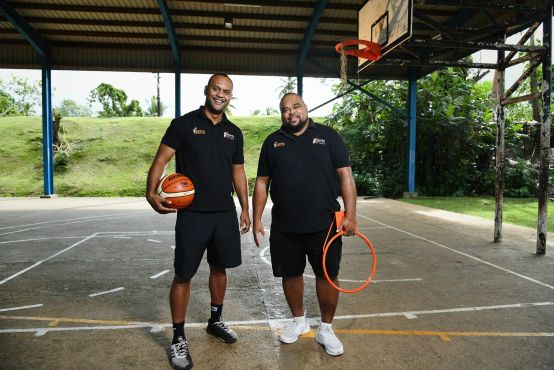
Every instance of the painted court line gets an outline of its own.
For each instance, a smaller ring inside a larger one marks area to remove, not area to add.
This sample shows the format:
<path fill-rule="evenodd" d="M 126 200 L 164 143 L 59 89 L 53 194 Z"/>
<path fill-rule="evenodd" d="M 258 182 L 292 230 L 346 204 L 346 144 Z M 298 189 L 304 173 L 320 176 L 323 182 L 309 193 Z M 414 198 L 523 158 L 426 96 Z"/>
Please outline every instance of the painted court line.
<path fill-rule="evenodd" d="M 41 307 L 44 305 L 42 304 L 34 304 L 36 305 L 31 305 L 15 307 L 0 309 L 0 312 L 4 312 L 9 311 L 27 309 L 32 308 Z"/>
<path fill-rule="evenodd" d="M 40 226 L 17 230 L 12 231 L 8 232 L 0 233 L 0 236 L 5 235 L 18 233 L 33 230 L 45 228 L 50 227 L 55 227 L 60 226 L 80 223 L 84 222 L 88 222 L 90 220 L 77 220 L 79 221 L 75 221 L 55 224 L 49 225 Z M 138 213 L 124 214 L 120 215 L 107 217 L 104 217 L 99 220 L 119 219 L 131 217 L 133 217 L 140 213 L 144 213 L 146 212 L 142 212 Z"/>
<path fill-rule="evenodd" d="M 469 258 L 492 267 L 516 276 L 548 288 L 554 290 L 554 286 L 545 283 L 524 275 L 518 273 L 503 267 L 494 264 L 477 257 L 471 255 L 439 243 L 415 234 L 409 232 L 386 224 L 381 222 L 362 215 L 360 214 L 356 214 L 361 217 L 389 227 L 395 230 L 413 237 L 427 242 L 440 247 Z"/>
<path fill-rule="evenodd" d="M 97 320 L 66 318 L 40 317 L 10 316 L 0 315 L 0 319 L 11 320 L 41 321 L 75 323 L 94 323 L 100 325 L 94 326 L 70 327 L 15 328 L 9 329 L 0 329 L 0 333 L 34 333 L 38 336 L 50 332 L 88 330 L 113 330 L 137 328 L 150 328 L 152 332 L 158 332 L 173 325 L 148 322 L 140 322 L 105 320 Z M 397 316 L 410 316 L 414 318 L 418 315 L 429 314 L 437 314 L 471 312 L 486 310 L 495 310 L 547 306 L 553 306 L 553 302 L 538 302 L 534 303 L 523 303 L 503 305 L 472 307 L 463 307 L 447 309 L 381 313 L 339 316 L 335 317 L 336 320 L 363 318 L 375 318 Z M 335 328 L 335 332 L 344 333 L 362 334 L 366 332 L 372 334 L 402 333 L 402 335 L 433 335 L 423 333 L 444 333 L 436 336 L 446 337 L 458 335 L 465 336 L 554 336 L 554 333 L 502 333 L 462 332 L 388 331 L 384 330 L 342 329 Z M 250 325 L 268 325 L 275 329 L 279 329 L 292 319 L 261 319 L 263 320 L 227 321 L 227 325 L 242 327 Z M 186 328 L 205 328 L 206 322 L 199 323 L 185 323 Z M 308 318 L 310 325 L 317 325 L 319 318 Z"/>
<path fill-rule="evenodd" d="M 89 297 L 93 297 L 97 296 L 111 293 L 123 290 L 126 289 L 123 287 L 120 287 L 106 291 L 90 294 L 89 293 Z"/>
<path fill-rule="evenodd" d="M 169 270 L 166 270 L 162 271 L 150 277 L 150 279 L 155 279 L 171 271 Z"/>
<path fill-rule="evenodd" d="M 74 218 L 62 219 L 39 222 L 27 224 L 23 224 L 4 227 L 1 227 L 0 230 L 10 229 L 15 228 L 21 227 L 41 225 L 47 224 L 51 224 L 58 225 L 60 221 L 61 222 L 68 221 L 87 220 L 106 217 L 106 215 L 102 215 L 98 216 L 90 216 Z M 113 216 L 128 215 L 128 213 L 119 213 L 117 214 L 112 214 L 108 216 Z M 145 213 L 143 212 L 137 212 L 140 213 Z"/>
<path fill-rule="evenodd" d="M 158 240 L 152 239 L 148 239 L 146 240 L 152 242 L 157 243 L 161 243 L 163 242 Z"/>
<path fill-rule="evenodd" d="M 99 233 L 95 233 L 87 237 L 56 253 L 42 260 L 37 262 L 31 266 L 28 267 L 16 273 L 1 281 L 0 280 L 0 285 L 1 285 L 14 278 L 40 265 L 45 262 L 62 254 L 81 244 L 90 239 L 96 236 Z"/>

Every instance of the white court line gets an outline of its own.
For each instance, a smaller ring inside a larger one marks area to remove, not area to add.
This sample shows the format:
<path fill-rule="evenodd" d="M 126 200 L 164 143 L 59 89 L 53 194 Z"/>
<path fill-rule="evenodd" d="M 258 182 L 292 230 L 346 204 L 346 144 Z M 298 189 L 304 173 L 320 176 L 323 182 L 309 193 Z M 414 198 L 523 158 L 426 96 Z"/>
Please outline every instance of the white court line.
<path fill-rule="evenodd" d="M 155 279 L 169 272 L 171 270 L 166 270 L 159 272 L 160 273 L 154 275 L 149 278 L 151 279 Z"/>
<path fill-rule="evenodd" d="M 106 215 L 100 215 L 98 216 L 90 216 L 75 218 L 62 219 L 45 221 L 41 222 L 26 224 L 16 225 L 4 227 L 1 227 L 0 230 L 29 226 L 42 225 L 46 224 L 53 223 L 57 225 L 59 222 L 68 221 L 87 220 L 106 217 Z M 127 215 L 130 213 L 121 213 L 117 214 L 111 214 L 108 216 L 114 216 Z M 140 212 L 136 212 L 133 214 L 147 213 L 144 211 Z"/>
<path fill-rule="evenodd" d="M 44 305 L 42 304 L 34 304 L 36 305 L 31 305 L 15 307 L 0 309 L 0 312 L 4 312 L 9 311 L 26 309 L 40 307 Z"/>
<path fill-rule="evenodd" d="M 51 227 L 56 226 L 54 227 L 78 223 L 87 222 L 90 220 L 78 220 L 80 221 L 75 221 L 63 223 L 60 223 L 52 225 L 47 225 L 34 227 L 23 229 L 8 232 L 0 233 L 0 236 L 5 235 L 17 233 L 44 228 Z M 137 215 L 138 214 L 143 213 L 145 212 L 141 212 L 139 213 L 134 213 L 121 215 L 112 216 L 108 217 L 104 216 L 101 220 L 107 220 L 115 218 L 122 218 L 133 217 Z"/>
<path fill-rule="evenodd" d="M 151 239 L 147 239 L 147 241 L 148 241 L 156 243 L 162 243 L 162 241 Z"/>
<path fill-rule="evenodd" d="M 175 245 L 170 245 L 170 248 L 174 250 L 175 249 Z"/>
<path fill-rule="evenodd" d="M 390 227 L 390 228 L 413 237 L 427 242 L 440 247 L 469 258 L 487 265 L 532 282 L 541 285 L 550 289 L 554 290 L 554 286 L 545 283 L 524 275 L 518 273 L 503 267 L 494 264 L 477 257 L 471 255 L 439 243 L 431 240 L 409 232 L 386 224 L 381 222 L 362 215 L 360 214 L 356 214 L 361 217 L 372 221 L 382 225 Z"/>
<path fill-rule="evenodd" d="M 112 236 L 113 238 L 118 239 L 132 239 L 131 237 L 127 236 Z"/>
<path fill-rule="evenodd" d="M 0 242 L 0 244 L 19 243 L 23 242 L 38 241 L 50 240 L 59 239 L 78 239 L 86 237 L 87 236 L 69 236 L 67 237 L 49 237 L 37 238 L 23 239 L 4 241 Z"/>
<path fill-rule="evenodd" d="M 79 245 L 88 240 L 96 236 L 99 233 L 95 233 L 64 249 L 40 261 L 39 261 L 32 265 L 1 281 L 0 280 L 0 285 L 1 285 L 10 280 L 36 267 L 43 263 L 64 253 Z"/>
<path fill-rule="evenodd" d="M 90 294 L 89 293 L 89 297 L 93 297 L 97 296 L 111 293 L 123 290 L 126 289 L 123 287 L 120 287 L 106 291 Z"/>
<path fill-rule="evenodd" d="M 60 239 L 77 239 L 86 238 L 85 234 L 80 236 L 55 237 L 32 238 L 26 239 L 18 239 L 5 241 L 1 241 L 0 245 L 5 244 L 26 242 L 37 241 L 51 240 Z M 98 232 L 97 238 L 112 238 L 131 239 L 131 236 L 113 235 L 101 235 L 104 234 L 109 234 L 112 232 Z M 147 232 L 149 233 L 141 232 L 135 232 L 137 233 L 130 232 L 126 233 L 131 234 L 134 236 L 149 235 L 155 234 L 156 235 L 160 235 L 160 233 L 166 233 L 169 235 L 175 233 L 170 231 L 166 232 L 159 232 L 156 231 L 152 232 Z M 125 232 L 115 232 L 118 234 L 121 234 Z"/>
<path fill-rule="evenodd" d="M 524 303 L 474 307 L 461 307 L 448 309 L 432 310 L 410 311 L 367 314 L 335 316 L 334 320 L 348 320 L 360 318 L 377 318 L 399 316 L 411 319 L 417 318 L 417 315 L 426 315 L 471 312 L 487 310 L 495 310 L 534 307 L 549 306 L 554 305 L 554 302 L 535 302 L 533 303 Z M 152 332 L 158 332 L 164 328 L 169 328 L 173 324 L 165 324 L 146 322 L 138 322 L 125 325 L 94 326 L 76 327 L 61 327 L 27 328 L 0 329 L 0 334 L 9 333 L 34 333 L 38 336 L 44 335 L 49 332 L 56 332 L 86 330 L 115 330 L 135 328 L 150 328 Z M 269 319 L 238 321 L 226 321 L 227 325 L 234 326 L 264 324 L 272 327 L 281 326 L 285 323 L 289 322 L 293 319 L 288 318 L 286 319 Z M 200 323 L 186 323 L 185 328 L 204 328 L 206 324 L 204 321 Z M 319 317 L 307 318 L 311 326 L 319 321 Z"/>

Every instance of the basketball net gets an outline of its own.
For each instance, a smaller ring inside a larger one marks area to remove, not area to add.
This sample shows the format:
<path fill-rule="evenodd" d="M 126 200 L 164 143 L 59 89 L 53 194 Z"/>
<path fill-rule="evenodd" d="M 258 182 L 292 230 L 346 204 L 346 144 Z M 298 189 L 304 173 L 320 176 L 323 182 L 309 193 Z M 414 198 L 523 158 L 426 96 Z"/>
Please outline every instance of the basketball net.
<path fill-rule="evenodd" d="M 341 86 L 344 87 L 346 86 L 348 81 L 347 68 L 347 54 L 343 51 L 345 50 L 341 50 L 340 55 L 340 72 Z"/>

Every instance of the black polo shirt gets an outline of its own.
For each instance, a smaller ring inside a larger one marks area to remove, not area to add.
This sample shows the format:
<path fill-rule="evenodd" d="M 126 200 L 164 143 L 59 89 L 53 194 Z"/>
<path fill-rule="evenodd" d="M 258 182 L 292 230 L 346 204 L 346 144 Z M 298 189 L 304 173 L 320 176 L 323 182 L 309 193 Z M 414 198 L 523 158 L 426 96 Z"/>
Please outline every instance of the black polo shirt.
<path fill-rule="evenodd" d="M 332 213 L 340 209 L 340 205 L 337 200 L 340 191 L 338 176 L 335 169 L 351 166 L 346 146 L 336 131 L 328 127 L 314 123 L 310 118 L 307 130 L 298 137 L 288 133 L 282 128 L 268 136 L 263 144 L 260 155 L 257 176 L 270 176 L 270 193 L 273 204 L 272 213 L 272 229 L 284 232 L 303 233 L 315 232 L 328 228 L 332 219 Z"/>
<path fill-rule="evenodd" d="M 192 111 L 180 117 L 173 119 L 164 136 L 160 142 L 176 150 L 176 171 L 189 177 L 195 185 L 195 199 L 187 210 L 204 211 L 222 211 L 236 208 L 232 196 L 233 191 L 232 176 L 232 164 L 244 164 L 243 139 L 241 130 L 226 118 L 224 113 L 221 122 L 215 125 L 204 113 L 202 105 L 198 110 Z"/>

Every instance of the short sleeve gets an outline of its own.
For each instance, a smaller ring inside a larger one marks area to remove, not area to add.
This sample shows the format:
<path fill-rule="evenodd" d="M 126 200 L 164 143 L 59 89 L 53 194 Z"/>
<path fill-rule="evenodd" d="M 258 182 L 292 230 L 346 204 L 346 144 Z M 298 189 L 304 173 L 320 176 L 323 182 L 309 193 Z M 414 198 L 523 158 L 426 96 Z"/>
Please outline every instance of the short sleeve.
<path fill-rule="evenodd" d="M 165 133 L 161 141 L 161 143 L 175 150 L 176 150 L 182 146 L 182 142 L 184 138 L 185 134 L 185 121 L 178 119 L 173 119 L 170 124 Z"/>
<path fill-rule="evenodd" d="M 263 176 L 261 177 L 270 176 L 270 170 L 269 161 L 268 154 L 269 156 L 268 150 L 268 146 L 269 138 L 267 138 L 264 142 L 261 149 L 258 163 L 257 176 Z"/>
<path fill-rule="evenodd" d="M 331 135 L 332 138 L 331 143 L 332 145 L 330 146 L 331 156 L 334 168 L 336 169 L 344 167 L 350 167 L 351 163 L 349 157 L 348 151 L 344 142 L 340 136 L 336 131 L 332 130 Z"/>
<path fill-rule="evenodd" d="M 240 129 L 237 129 L 237 134 L 236 147 L 234 153 L 233 152 L 232 164 L 244 164 L 244 142 L 242 132 Z"/>

